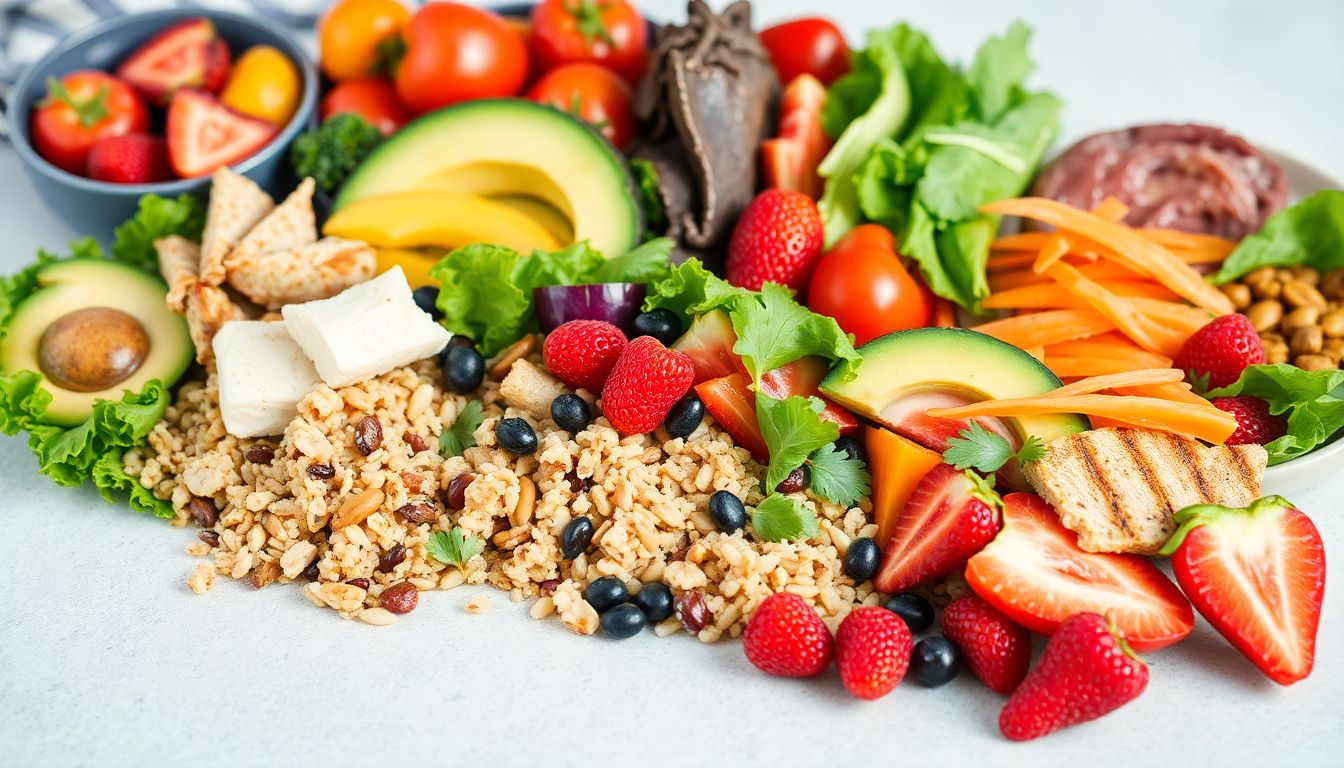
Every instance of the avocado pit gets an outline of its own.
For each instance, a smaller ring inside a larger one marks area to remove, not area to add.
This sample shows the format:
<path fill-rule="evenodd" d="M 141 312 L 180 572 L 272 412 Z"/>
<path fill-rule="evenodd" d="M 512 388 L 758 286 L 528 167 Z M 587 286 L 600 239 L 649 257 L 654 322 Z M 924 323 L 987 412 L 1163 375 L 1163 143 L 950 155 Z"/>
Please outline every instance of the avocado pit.
<path fill-rule="evenodd" d="M 50 324 L 39 340 L 39 364 L 43 373 L 54 386 L 77 392 L 95 392 L 110 388 L 130 378 L 141 366 L 149 353 L 150 341 L 148 333 L 138 320 L 125 312 L 105 307 L 87 307 L 69 312 Z"/>

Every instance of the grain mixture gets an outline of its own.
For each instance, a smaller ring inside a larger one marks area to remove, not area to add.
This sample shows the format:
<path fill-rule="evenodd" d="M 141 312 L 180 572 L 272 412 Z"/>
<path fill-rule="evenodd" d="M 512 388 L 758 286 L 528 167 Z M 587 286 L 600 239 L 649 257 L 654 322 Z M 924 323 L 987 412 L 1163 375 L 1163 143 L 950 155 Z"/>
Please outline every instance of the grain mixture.
<path fill-rule="evenodd" d="M 589 635 L 598 629 L 598 613 L 582 599 L 585 586 L 602 576 L 615 576 L 631 586 L 662 580 L 676 596 L 677 613 L 654 628 L 659 636 L 685 629 L 707 642 L 739 634 L 755 606 L 772 592 L 787 590 L 804 597 L 833 628 L 857 604 L 878 604 L 880 596 L 869 582 L 857 585 L 843 573 L 841 561 L 851 539 L 874 534 L 867 500 L 851 510 L 800 493 L 793 496 L 816 513 L 821 534 L 800 542 L 761 542 L 749 528 L 729 535 L 718 531 L 706 512 L 711 493 L 725 489 L 752 505 L 760 501 L 762 468 L 709 419 L 685 440 L 661 433 L 622 438 L 602 417 L 575 435 L 554 425 L 546 408 L 562 388 L 532 356 L 495 368 L 504 381 L 487 381 L 474 396 L 485 407 L 474 446 L 448 459 L 438 453 L 439 434 L 453 425 L 469 400 L 443 389 L 437 363 L 431 359 L 337 391 L 323 385 L 309 395 L 279 441 L 238 439 L 227 434 L 221 420 L 214 374 L 184 386 L 149 440 L 149 448 L 124 455 L 125 468 L 160 498 L 171 501 L 180 526 L 194 521 L 202 525 L 197 553 L 213 556 L 213 571 L 194 570 L 188 584 L 196 593 L 209 590 L 215 573 L 263 587 L 274 582 L 301 582 L 310 601 L 372 625 L 385 625 L 417 606 L 419 592 L 485 582 L 509 592 L 513 601 L 536 598 L 529 612 L 535 619 L 556 615 L 574 631 Z M 458 568 L 435 559 L 425 547 L 433 533 L 455 527 L 486 542 L 485 550 Z M 526 419 L 540 438 L 536 453 L 515 457 L 496 444 L 495 425 L 511 416 Z M 595 531 L 587 551 L 569 561 L 561 553 L 560 536 L 569 520 L 589 516 Z"/>

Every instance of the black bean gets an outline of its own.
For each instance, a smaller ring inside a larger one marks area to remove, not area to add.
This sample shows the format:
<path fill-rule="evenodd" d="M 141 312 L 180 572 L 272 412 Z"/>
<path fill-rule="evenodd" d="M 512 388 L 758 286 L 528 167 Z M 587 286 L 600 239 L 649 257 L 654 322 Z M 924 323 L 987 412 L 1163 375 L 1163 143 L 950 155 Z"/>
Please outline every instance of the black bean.
<path fill-rule="evenodd" d="M 674 609 L 672 592 L 666 585 L 660 582 L 653 582 L 643 586 L 631 601 L 642 611 L 645 618 L 650 624 L 661 622 L 671 616 Z"/>
<path fill-rule="evenodd" d="M 423 286 L 413 290 L 413 298 L 417 306 L 423 311 L 428 314 L 436 321 L 440 320 L 443 316 L 437 306 L 437 302 L 440 292 L 438 288 L 433 286 Z"/>
<path fill-rule="evenodd" d="M 901 617 L 913 634 L 917 634 L 928 630 L 934 623 L 934 609 L 927 599 L 912 593 L 896 594 L 888 599 L 884 607 Z"/>
<path fill-rule="evenodd" d="M 709 516 L 719 530 L 725 533 L 732 533 L 741 529 L 746 525 L 747 515 L 742 500 L 729 491 L 721 490 L 714 493 L 710 498 L 708 506 Z"/>
<path fill-rule="evenodd" d="M 688 394 L 676 403 L 669 412 L 664 422 L 664 428 L 672 438 L 685 438 L 692 434 L 702 424 L 705 414 L 705 409 L 703 404 L 694 392 Z"/>
<path fill-rule="evenodd" d="M 572 394 L 563 394 L 556 397 L 552 402 L 550 411 L 553 421 L 562 429 L 571 433 L 577 433 L 588 427 L 592 420 L 592 413 L 589 404 L 579 396 Z"/>
<path fill-rule="evenodd" d="M 666 346 L 671 346 L 682 335 L 682 323 L 675 313 L 667 309 L 659 308 L 636 316 L 633 322 L 634 333 L 632 337 L 645 336 L 651 336 Z"/>
<path fill-rule="evenodd" d="M 645 623 L 645 616 L 637 606 L 628 603 L 615 606 L 601 615 L 600 624 L 603 634 L 616 639 L 625 639 L 639 634 Z"/>
<path fill-rule="evenodd" d="M 458 394 L 470 394 L 480 387 L 485 375 L 485 360 L 475 348 L 448 344 L 441 356 L 440 361 L 444 386 Z"/>
<path fill-rule="evenodd" d="M 938 687 L 949 682 L 957 675 L 959 655 L 954 645 L 942 635 L 923 638 L 914 646 L 910 664 L 910 671 L 914 678 L 927 687 Z"/>
<path fill-rule="evenodd" d="M 503 449 L 516 456 L 528 455 L 536 451 L 538 444 L 537 436 L 532 426 L 525 419 L 515 417 L 501 420 L 495 428 L 497 442 Z"/>
<path fill-rule="evenodd" d="M 626 585 L 618 578 L 614 576 L 605 576 L 590 583 L 584 593 L 584 599 L 600 614 L 628 601 L 630 596 Z"/>
<path fill-rule="evenodd" d="M 561 538 L 561 553 L 567 559 L 572 560 L 584 553 L 590 544 L 594 533 L 594 527 L 591 520 L 585 516 L 580 516 L 570 520 L 562 531 Z"/>
<path fill-rule="evenodd" d="M 872 579 L 878 569 L 880 553 L 875 541 L 871 538 L 865 537 L 853 539 L 843 559 L 843 567 L 846 574 L 857 583 L 862 583 Z"/>

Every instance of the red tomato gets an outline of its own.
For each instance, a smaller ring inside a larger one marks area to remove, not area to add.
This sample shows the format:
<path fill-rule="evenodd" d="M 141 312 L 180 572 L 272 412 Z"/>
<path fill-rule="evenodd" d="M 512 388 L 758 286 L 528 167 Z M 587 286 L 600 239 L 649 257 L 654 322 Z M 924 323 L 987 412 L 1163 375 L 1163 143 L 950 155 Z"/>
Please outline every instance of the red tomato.
<path fill-rule="evenodd" d="M 845 248 L 836 248 L 824 255 L 814 271 L 808 294 L 808 304 L 813 311 L 833 317 L 844 331 L 854 334 L 856 344 L 862 344 L 890 332 L 927 326 L 930 318 L 931 296 L 911 277 L 892 250 L 865 245 L 852 245 Z"/>
<path fill-rule="evenodd" d="M 324 121 L 333 115 L 351 113 L 358 115 L 377 128 L 385 136 L 389 136 L 410 120 L 411 115 L 398 99 L 395 89 L 390 81 L 379 78 L 361 78 L 337 83 L 324 98 L 321 104 L 320 117 Z"/>
<path fill-rule="evenodd" d="M 148 113 L 144 101 L 126 82 L 103 72 L 91 71 L 76 71 L 59 80 L 48 80 L 48 96 L 34 105 L 31 120 L 31 140 L 38 154 L 59 168 L 80 175 L 86 175 L 88 154 L 92 145 L 100 139 L 134 133 L 145 133 L 148 129 Z"/>
<path fill-rule="evenodd" d="M 396 73 L 395 84 L 400 101 L 416 114 L 473 99 L 513 96 L 521 91 L 528 74 L 528 54 L 522 38 L 500 17 L 493 13 L 457 3 L 432 2 L 417 11 L 402 34 L 406 49 Z"/>
<path fill-rule="evenodd" d="M 536 83 L 527 93 L 527 99 L 553 106 L 590 124 L 619 149 L 624 149 L 634 136 L 635 125 L 631 107 L 631 90 L 629 85 L 612 71 L 595 64 L 570 64 L 553 70 Z"/>
<path fill-rule="evenodd" d="M 800 74 L 811 74 L 826 85 L 849 71 L 849 52 L 843 35 L 831 21 L 820 18 L 804 18 L 782 23 L 759 32 L 759 38 L 768 51 L 781 82 L 787 84 Z"/>
<path fill-rule="evenodd" d="M 528 42 L 539 71 L 546 72 L 569 63 L 595 63 L 607 67 L 633 84 L 642 76 L 647 60 L 647 23 L 626 0 L 542 0 L 533 8 Z"/>

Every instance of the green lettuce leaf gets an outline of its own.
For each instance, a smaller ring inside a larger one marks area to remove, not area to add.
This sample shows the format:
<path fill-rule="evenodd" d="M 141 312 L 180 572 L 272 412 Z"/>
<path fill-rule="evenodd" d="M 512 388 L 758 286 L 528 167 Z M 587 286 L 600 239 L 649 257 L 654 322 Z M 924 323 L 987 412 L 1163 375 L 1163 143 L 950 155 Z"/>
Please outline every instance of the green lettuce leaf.
<path fill-rule="evenodd" d="M 1253 365 L 1245 368 L 1237 381 L 1226 387 L 1210 391 L 1208 397 L 1247 395 L 1258 397 L 1268 402 L 1272 415 L 1287 414 L 1287 433 L 1266 446 L 1270 465 L 1278 464 L 1309 452 L 1335 435 L 1344 425 L 1344 370 L 1335 369 L 1308 371 L 1286 364 L 1273 365 Z"/>
<path fill-rule="evenodd" d="M 1223 284 L 1263 266 L 1283 267 L 1305 265 L 1324 271 L 1344 267 L 1344 190 L 1325 190 L 1314 194 L 1293 205 L 1270 216 L 1260 231 L 1245 238 L 1228 257 L 1212 280 L 1216 284 Z"/>
<path fill-rule="evenodd" d="M 154 496 L 151 490 L 143 487 L 138 480 L 127 474 L 123 469 L 121 452 L 111 452 L 97 458 L 91 470 L 91 478 L 101 497 L 109 503 L 115 503 L 124 498 L 133 510 L 166 519 L 171 519 L 175 516 L 171 504 Z"/>
<path fill-rule="evenodd" d="M 199 242 L 204 226 L 205 211 L 195 197 L 184 193 L 173 199 L 150 194 L 140 197 L 136 214 L 115 229 L 110 250 L 112 258 L 156 274 L 158 267 L 157 254 L 153 246 L 153 241 L 172 235 L 178 235 Z"/>
<path fill-rule="evenodd" d="M 662 237 L 649 240 L 625 254 L 605 261 L 588 277 L 595 283 L 651 283 L 663 278 L 669 271 L 668 260 L 675 246 L 675 242 L 670 238 Z"/>
<path fill-rule="evenodd" d="M 1021 22 L 1015 22 L 1002 37 L 992 37 L 985 41 L 977 51 L 967 72 L 966 77 L 977 113 L 984 119 L 994 121 L 1011 105 L 1018 101 L 1025 79 L 1035 67 L 1027 52 L 1031 30 Z"/>
<path fill-rule="evenodd" d="M 750 296 L 751 292 L 735 287 L 708 271 L 699 260 L 692 258 L 668 270 L 665 276 L 649 285 L 643 309 L 647 311 L 662 308 L 675 312 L 684 320 L 721 308 L 728 309 L 742 296 Z"/>

